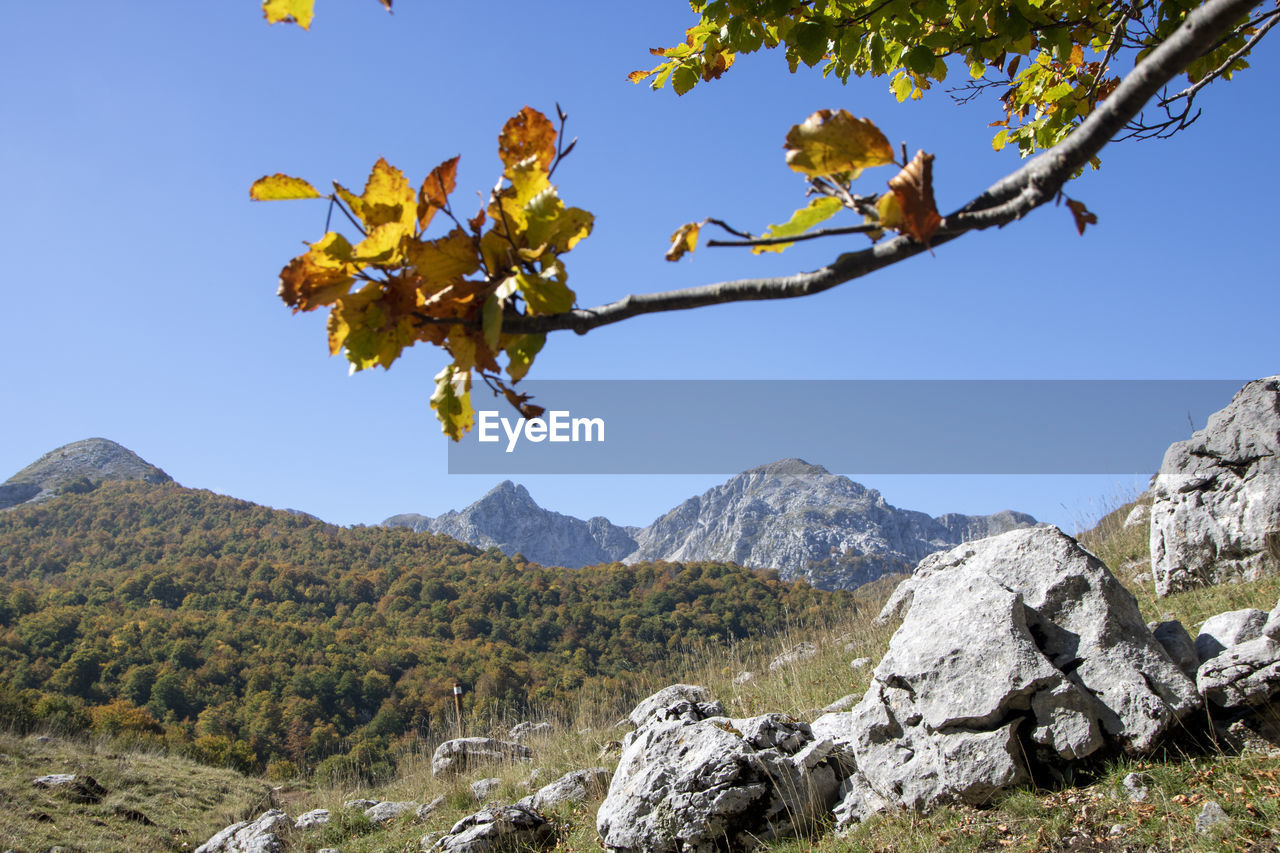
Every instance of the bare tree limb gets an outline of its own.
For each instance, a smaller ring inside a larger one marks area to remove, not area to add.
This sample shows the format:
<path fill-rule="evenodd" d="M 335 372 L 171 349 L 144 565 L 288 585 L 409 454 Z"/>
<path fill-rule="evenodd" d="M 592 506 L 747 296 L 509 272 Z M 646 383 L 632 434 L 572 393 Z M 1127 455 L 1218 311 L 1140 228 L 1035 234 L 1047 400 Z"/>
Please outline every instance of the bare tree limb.
<path fill-rule="evenodd" d="M 1133 119 L 1153 96 L 1192 61 L 1242 20 L 1262 0 L 1208 0 L 1187 16 L 1184 23 L 1126 76 L 1113 93 L 1061 143 L 1031 160 L 946 217 L 930 244 L 935 248 L 966 233 L 1012 222 L 1057 196 L 1060 189 Z M 735 280 L 672 291 L 627 296 L 609 304 L 552 315 L 512 317 L 503 321 L 504 333 L 542 333 L 570 329 L 580 334 L 642 314 L 680 310 L 737 301 L 791 298 L 819 293 L 927 251 L 924 245 L 906 236 L 898 236 L 861 251 L 843 254 L 829 265 L 815 271 L 780 277 Z"/>

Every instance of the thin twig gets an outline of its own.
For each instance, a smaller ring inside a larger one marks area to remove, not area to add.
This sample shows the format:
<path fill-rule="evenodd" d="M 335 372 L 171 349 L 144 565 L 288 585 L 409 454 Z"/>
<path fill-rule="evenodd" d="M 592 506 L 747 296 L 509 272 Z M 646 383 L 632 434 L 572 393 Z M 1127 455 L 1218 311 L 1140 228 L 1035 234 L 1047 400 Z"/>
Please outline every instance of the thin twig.
<path fill-rule="evenodd" d="M 837 228 L 820 229 L 789 237 L 764 237 L 738 241 L 710 240 L 705 244 L 709 247 L 744 247 L 767 246 L 789 244 L 824 237 L 863 233 L 880 230 L 884 227 L 877 223 Z"/>

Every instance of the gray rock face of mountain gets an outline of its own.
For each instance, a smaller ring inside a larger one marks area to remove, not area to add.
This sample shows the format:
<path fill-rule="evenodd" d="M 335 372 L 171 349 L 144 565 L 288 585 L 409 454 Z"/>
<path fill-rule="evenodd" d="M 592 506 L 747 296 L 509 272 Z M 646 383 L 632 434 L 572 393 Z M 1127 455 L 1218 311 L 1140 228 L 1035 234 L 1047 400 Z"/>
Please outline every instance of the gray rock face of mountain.
<path fill-rule="evenodd" d="M 174 482 L 162 469 L 148 463 L 126 448 L 114 442 L 100 438 L 91 438 L 62 446 L 46 454 L 14 475 L 0 486 L 0 510 L 31 501 L 41 501 L 52 497 L 65 487 L 72 487 L 83 478 L 94 484 L 107 480 L 139 480 L 155 484 Z"/>
<path fill-rule="evenodd" d="M 535 502 L 523 486 L 505 480 L 479 500 L 460 512 L 450 511 L 434 519 L 423 516 L 402 515 L 394 517 L 386 522 L 447 535 L 480 547 L 496 547 L 508 554 L 519 552 L 537 563 L 573 568 L 616 561 L 635 550 L 636 544 L 626 530 L 614 525 L 601 516 L 586 521 L 544 509 Z"/>
<path fill-rule="evenodd" d="M 1035 525 L 1035 519 L 1025 514 L 1006 511 L 989 516 L 944 515 L 936 520 L 924 513 L 894 508 L 876 491 L 798 459 L 788 459 L 747 471 L 670 511 L 636 536 L 639 547 L 627 560 L 730 561 L 753 567 L 776 568 L 784 579 L 802 578 L 822 588 L 849 588 L 871 581 L 889 571 L 907 571 L 928 554 L 1010 529 Z"/>
<path fill-rule="evenodd" d="M 1152 488 L 1150 546 L 1156 591 L 1161 595 L 1224 582 L 1253 579 L 1280 571 L 1280 375 L 1244 385 L 1227 407 L 1209 417 L 1206 428 L 1169 447 Z"/>
<path fill-rule="evenodd" d="M 382 521 L 382 526 L 389 527 L 406 527 L 411 529 L 415 532 L 430 532 L 433 519 L 428 516 L 415 513 L 405 513 L 392 516 Z"/>

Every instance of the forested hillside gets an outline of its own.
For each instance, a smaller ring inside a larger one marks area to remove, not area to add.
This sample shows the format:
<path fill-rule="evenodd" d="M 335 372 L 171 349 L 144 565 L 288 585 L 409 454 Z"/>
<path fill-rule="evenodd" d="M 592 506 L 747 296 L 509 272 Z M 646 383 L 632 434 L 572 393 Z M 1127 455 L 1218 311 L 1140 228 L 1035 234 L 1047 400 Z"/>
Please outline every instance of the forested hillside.
<path fill-rule="evenodd" d="M 552 570 L 440 536 L 384 528 L 340 528 L 312 519 L 174 485 L 105 483 L 92 490 L 0 514 L 0 720 L 21 729 L 39 725 L 165 743 L 205 762 L 255 769 L 332 771 L 376 776 L 393 769 L 394 755 L 406 742 L 454 732 L 452 688 L 455 679 L 464 685 L 467 717 L 488 720 L 565 700 L 583 685 L 625 691 L 630 677 L 681 649 L 704 640 L 725 641 L 815 619 L 852 603 L 848 594 L 822 592 L 730 565 L 665 563 Z"/>

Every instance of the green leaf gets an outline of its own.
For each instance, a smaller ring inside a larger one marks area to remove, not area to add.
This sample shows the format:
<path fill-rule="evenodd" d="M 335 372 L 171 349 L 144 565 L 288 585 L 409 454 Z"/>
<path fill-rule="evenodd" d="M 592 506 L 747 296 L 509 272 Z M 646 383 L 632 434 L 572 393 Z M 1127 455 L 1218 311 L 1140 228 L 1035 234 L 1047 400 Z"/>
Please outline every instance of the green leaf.
<path fill-rule="evenodd" d="M 813 198 L 806 207 L 798 209 L 787 223 L 780 225 L 771 225 L 762 236 L 766 238 L 791 237 L 799 235 L 818 224 L 830 218 L 844 206 L 839 200 L 828 196 Z M 794 243 L 784 243 L 755 247 L 751 250 L 755 254 L 770 252 L 782 252 Z"/>
<path fill-rule="evenodd" d="M 903 58 L 903 63 L 909 70 L 921 75 L 928 75 L 934 70 L 935 58 L 934 51 L 923 45 L 917 45 L 908 51 Z"/>
<path fill-rule="evenodd" d="M 682 95 L 694 88 L 699 78 L 698 74 L 689 65 L 681 64 L 674 71 L 671 77 L 672 86 L 677 95 Z"/>
<path fill-rule="evenodd" d="M 533 363 L 535 357 L 545 344 L 546 334 L 525 335 L 518 338 L 505 349 L 509 359 L 507 371 L 513 382 L 517 382 L 525 376 Z"/>
<path fill-rule="evenodd" d="M 496 294 L 491 294 L 485 301 L 482 311 L 482 330 L 486 345 L 492 350 L 497 350 L 501 334 L 502 320 L 502 305 Z"/>
<path fill-rule="evenodd" d="M 473 424 L 474 414 L 470 399 L 471 377 L 470 371 L 460 371 L 454 364 L 450 364 L 435 376 L 436 388 L 430 399 L 430 405 L 435 411 L 444 433 L 457 442 L 464 433 L 470 430 Z"/>
<path fill-rule="evenodd" d="M 829 48 L 829 36 L 826 27 L 821 23 L 810 21 L 799 23 L 793 28 L 789 39 L 789 43 L 799 57 L 807 66 L 811 67 L 821 61 L 827 53 Z"/>

